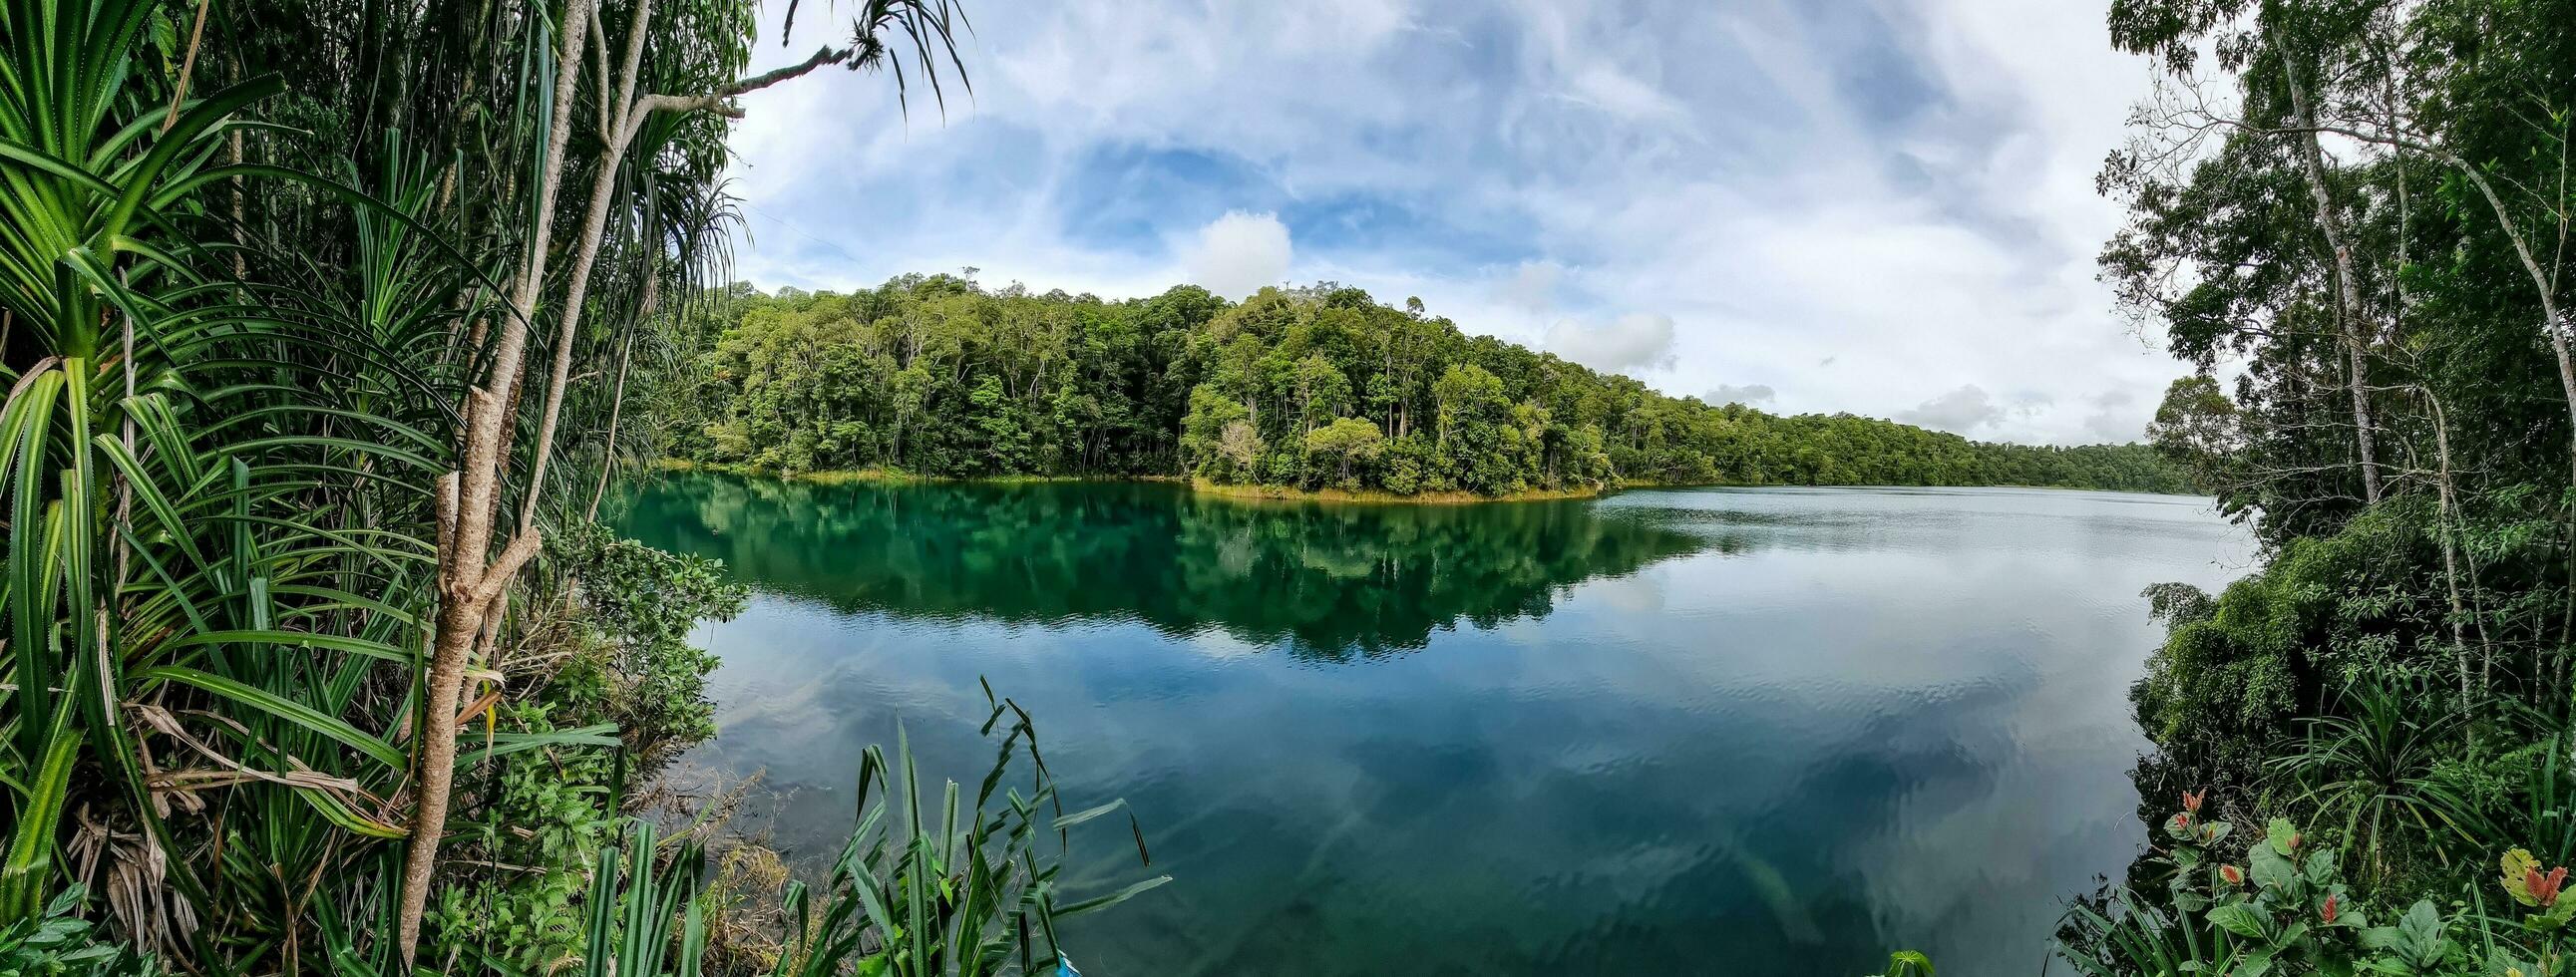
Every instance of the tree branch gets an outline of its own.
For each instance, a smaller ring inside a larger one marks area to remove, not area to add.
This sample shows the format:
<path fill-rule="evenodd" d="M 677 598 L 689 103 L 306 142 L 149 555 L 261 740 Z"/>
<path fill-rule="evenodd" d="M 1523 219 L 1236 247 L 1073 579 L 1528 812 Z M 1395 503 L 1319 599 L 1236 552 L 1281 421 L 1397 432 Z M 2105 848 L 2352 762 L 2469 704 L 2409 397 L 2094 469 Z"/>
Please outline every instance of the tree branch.
<path fill-rule="evenodd" d="M 504 551 L 495 561 L 469 597 L 468 604 L 479 609 L 487 605 L 510 585 L 516 572 L 540 551 L 542 541 L 536 532 L 523 531 L 516 535 Z"/>
<path fill-rule="evenodd" d="M 835 49 L 827 46 L 819 49 L 803 62 L 737 80 L 708 92 L 694 95 L 648 95 L 635 104 L 637 121 L 647 113 L 664 111 L 681 112 L 707 110 L 731 117 L 739 117 L 740 113 L 725 106 L 723 102 L 727 99 L 768 87 L 809 73 L 825 65 L 844 63 L 855 54 L 856 47 Z"/>

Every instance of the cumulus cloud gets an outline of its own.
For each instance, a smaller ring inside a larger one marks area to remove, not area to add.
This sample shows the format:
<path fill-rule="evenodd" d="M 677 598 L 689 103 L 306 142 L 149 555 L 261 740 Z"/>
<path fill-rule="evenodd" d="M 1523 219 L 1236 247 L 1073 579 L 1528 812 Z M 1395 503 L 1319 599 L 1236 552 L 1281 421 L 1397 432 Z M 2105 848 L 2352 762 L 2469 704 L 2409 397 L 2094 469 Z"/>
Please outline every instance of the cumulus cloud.
<path fill-rule="evenodd" d="M 2085 418 L 2084 427 L 2093 440 L 2109 443 L 2125 443 L 2138 441 L 2143 437 L 2148 412 L 2141 408 L 2139 398 L 2127 390 L 2109 390 L 2096 395 L 2090 400 L 2094 410 Z"/>
<path fill-rule="evenodd" d="M 1914 408 L 1897 413 L 1894 419 L 1908 424 L 1965 435 L 1994 424 L 2005 416 L 2005 412 L 1984 389 L 1969 383 L 1925 401 Z"/>
<path fill-rule="evenodd" d="M 2091 181 L 2153 69 L 2103 40 L 2106 0 L 1927 0 L 1828 4 L 1792 0 L 1459 3 L 1455 0 L 1316 0 L 1293 4 L 1133 0 L 1122 4 L 1043 4 L 980 27 L 969 55 L 976 97 L 939 120 L 901 117 L 885 76 L 827 71 L 747 96 L 731 170 L 757 238 L 738 252 L 739 272 L 762 286 L 863 288 L 900 273 L 979 265 L 990 279 L 1118 297 L 1155 294 L 1182 275 L 1235 297 L 1290 276 L 1356 285 L 1391 303 L 1415 295 L 1465 330 L 1550 349 L 1593 366 L 1650 371 L 1676 394 L 1755 376 L 1782 381 L 1781 409 L 1886 415 L 1934 409 L 1921 377 L 1988 390 L 1987 415 L 1959 414 L 1981 437 L 2064 444 L 2130 435 L 2179 366 L 2117 319 L 2091 258 L 2123 216 Z M 783 46 L 766 34 L 754 70 L 791 63 L 811 48 L 811 32 Z"/>
<path fill-rule="evenodd" d="M 1495 290 L 1496 297 L 1507 305 L 1537 315 L 1543 315 L 1554 306 L 1556 292 L 1564 272 L 1562 266 L 1547 261 L 1526 261 L 1517 266 L 1508 277 L 1497 283 Z"/>
<path fill-rule="evenodd" d="M 1631 313 L 1607 321 L 1587 322 L 1569 319 L 1560 320 L 1545 331 L 1544 348 L 1574 362 L 1609 372 L 1668 367 L 1674 364 L 1675 321 L 1669 316 L 1656 313 Z"/>
<path fill-rule="evenodd" d="M 1184 261 L 1190 281 L 1224 297 L 1240 299 L 1265 286 L 1281 283 L 1293 258 L 1288 228 L 1273 214 L 1230 211 L 1201 228 Z"/>
<path fill-rule="evenodd" d="M 1733 403 L 1756 406 L 1774 401 L 1776 397 L 1776 390 L 1768 384 L 1750 384 L 1746 385 L 1720 384 L 1708 392 L 1702 399 L 1708 403 L 1718 405 Z"/>

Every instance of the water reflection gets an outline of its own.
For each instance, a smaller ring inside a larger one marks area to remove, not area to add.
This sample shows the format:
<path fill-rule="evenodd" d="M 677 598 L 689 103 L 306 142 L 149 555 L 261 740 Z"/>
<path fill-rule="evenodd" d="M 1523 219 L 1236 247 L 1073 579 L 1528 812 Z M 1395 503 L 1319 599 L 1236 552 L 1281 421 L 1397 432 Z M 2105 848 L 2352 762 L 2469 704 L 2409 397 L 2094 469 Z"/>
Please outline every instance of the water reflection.
<path fill-rule="evenodd" d="M 877 612 L 901 619 L 1057 624 L 1088 620 L 1141 621 L 1173 637 L 1196 635 L 1214 626 L 1238 641 L 1262 644 L 1288 639 L 1301 657 L 1336 659 L 1424 647 L 1432 632 L 1465 621 L 1481 628 L 1549 611 L 1562 588 L 1593 577 L 1626 575 L 1658 560 L 1741 544 L 1720 534 L 1694 534 L 1578 502 L 1537 502 L 1477 507 L 1338 505 L 1241 501 L 1197 496 L 1169 485 L 813 484 L 685 472 L 648 484 L 632 496 L 620 521 L 648 544 L 722 557 L 737 577 L 769 591 L 810 597 L 843 612 Z"/>
<path fill-rule="evenodd" d="M 2035 973 L 2059 896 L 2125 864 L 2139 839 L 2126 771 L 2140 746 L 2123 695 L 2155 637 L 2137 590 L 2161 579 L 2215 584 L 2242 570 L 2246 545 L 2192 500 L 2065 492 L 1636 492 L 1592 503 L 1426 508 L 1244 506 L 1155 485 L 820 487 L 690 477 L 648 488 L 623 520 L 630 534 L 724 558 L 761 591 L 745 615 L 703 635 L 726 661 L 713 682 L 723 734 L 699 759 L 734 771 L 767 770 L 777 840 L 801 853 L 826 852 L 846 828 L 858 749 L 906 728 L 927 769 L 971 777 L 988 754 L 974 738 L 984 677 L 1038 715 L 1051 764 L 1072 796 L 1129 798 L 1176 885 L 1077 925 L 1078 956 L 1088 972 L 1188 975 L 1867 973 L 1890 946 L 1920 946 L 1960 973 Z M 1093 839 L 1069 884 L 1096 887 L 1122 877 L 1123 825 Z M 1361 667 L 1311 667 L 1402 647 Z"/>

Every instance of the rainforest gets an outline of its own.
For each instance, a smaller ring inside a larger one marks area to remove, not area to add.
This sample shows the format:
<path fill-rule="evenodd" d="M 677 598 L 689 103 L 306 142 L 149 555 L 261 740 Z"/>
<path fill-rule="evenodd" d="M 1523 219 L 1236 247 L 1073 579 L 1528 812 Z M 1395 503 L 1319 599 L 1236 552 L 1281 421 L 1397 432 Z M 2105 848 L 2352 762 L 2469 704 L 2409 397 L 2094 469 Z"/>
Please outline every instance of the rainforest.
<path fill-rule="evenodd" d="M 1665 396 L 1626 376 L 1606 374 L 1426 315 L 1418 298 L 1399 311 L 1347 286 L 1267 289 L 1238 304 L 1185 285 L 1150 298 L 1115 302 L 1013 286 L 994 292 L 955 275 L 906 275 L 859 294 L 729 291 L 709 312 L 696 397 L 663 415 L 670 453 L 679 458 L 793 474 L 823 470 L 887 470 L 947 477 L 1034 475 L 1187 475 L 1218 484 L 1377 492 L 1403 497 L 1452 492 L 1488 497 L 1630 485 L 2032 485 L 2180 493 L 2190 488 L 2187 472 L 2144 444 L 2055 447 L 1972 442 L 1958 435 L 1849 414 L 1779 417 L 1744 405 Z"/>
<path fill-rule="evenodd" d="M 0 0 L 0 975 L 1218 975 L 1806 973 L 2561 977 L 2576 967 L 2576 322 L 2568 293 L 2576 204 L 2576 0 L 2002 0 L 1981 4 L 1078 3 L 918 0 Z"/>

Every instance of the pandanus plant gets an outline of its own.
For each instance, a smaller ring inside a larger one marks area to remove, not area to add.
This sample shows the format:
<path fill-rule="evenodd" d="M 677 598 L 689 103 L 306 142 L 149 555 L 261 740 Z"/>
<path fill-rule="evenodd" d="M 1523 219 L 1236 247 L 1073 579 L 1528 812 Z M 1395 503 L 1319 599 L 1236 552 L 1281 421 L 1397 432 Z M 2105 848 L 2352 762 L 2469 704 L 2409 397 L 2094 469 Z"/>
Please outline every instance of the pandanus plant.
<path fill-rule="evenodd" d="M 0 0 L 0 525 L 8 536 L 0 592 L 0 928 L 37 918 L 78 880 L 101 882 L 122 935 L 226 971 L 286 969 L 324 943 L 393 972 L 410 964 L 459 769 L 525 750 L 614 747 L 604 727 L 515 734 L 491 726 L 507 596 L 567 496 L 545 478 L 556 461 L 590 455 L 558 445 L 577 365 L 628 345 L 660 282 L 700 283 L 721 224 L 721 123 L 737 96 L 832 64 L 891 71 L 900 93 L 925 80 L 943 105 L 963 18 L 949 0 L 864 0 L 843 43 L 781 70 L 742 78 L 752 7 L 742 2 L 500 3 L 415 8 L 323 2 L 218 14 L 154 0 Z M 934 878 L 896 865 L 975 866 L 979 845 L 1006 901 L 897 900 L 943 919 L 1046 919 L 1052 892 L 1017 847 L 1049 824 L 1022 810 L 1018 829 L 933 843 L 914 825 L 882 863 L 891 878 Z M 989 931 L 907 963 L 991 961 Z M 353 123 L 347 131 L 293 132 L 261 115 Z M 584 331 L 584 313 L 623 314 L 625 330 Z M 227 82 L 189 88 L 202 63 Z M 432 132 L 417 145 L 387 119 Z"/>
<path fill-rule="evenodd" d="M 0 683 L 0 768 L 8 770 L 9 849 L 0 869 L 0 924 L 28 918 L 65 884 L 60 833 L 73 805 L 113 800 L 124 829 L 171 854 L 107 867 L 109 872 L 148 872 L 182 918 L 209 905 L 205 861 L 178 850 L 164 814 L 200 789 L 228 784 L 269 786 L 352 833 L 398 835 L 380 792 L 393 776 L 356 777 L 336 761 L 352 754 L 398 776 L 403 753 L 343 718 L 369 658 L 407 661 L 336 569 L 347 561 L 374 562 L 386 576 L 416 575 L 422 548 L 394 535 L 355 537 L 327 530 L 322 514 L 284 515 L 277 504 L 317 484 L 287 459 L 309 462 L 328 438 L 264 420 L 321 407 L 297 388 L 310 361 L 278 351 L 333 343 L 325 323 L 274 314 L 234 283 L 206 276 L 215 244 L 201 189 L 250 169 L 212 163 L 228 132 L 249 125 L 241 111 L 280 89 L 275 78 L 256 78 L 192 98 L 137 71 L 138 41 L 158 6 L 144 0 L 15 0 L 0 8 L 0 300 L 0 373 L 0 510 L 6 522 L 6 683 Z M 170 701 L 221 701 L 233 710 L 216 741 L 180 733 L 186 770 L 162 770 L 138 742 L 137 729 L 174 729 Z M 355 423 L 341 448 L 398 466 L 421 458 Z M 336 634 L 313 634 L 291 616 L 329 603 L 355 612 Z M 294 649 L 334 648 L 337 661 L 310 661 Z M 277 599 L 292 594 L 316 601 L 292 610 Z"/>
<path fill-rule="evenodd" d="M 992 763 L 969 798 L 954 779 L 931 788 L 900 729 L 893 758 L 874 745 L 863 751 L 855 826 L 816 889 L 792 880 L 780 895 L 789 929 L 768 971 L 771 977 L 833 977 L 852 973 L 885 977 L 991 977 L 1038 974 L 1079 977 L 1058 940 L 1059 923 L 1115 906 L 1171 881 L 1170 876 L 1152 876 L 1107 893 L 1077 898 L 1066 895 L 1061 879 L 1073 829 L 1127 809 L 1119 800 L 1067 814 L 1027 713 L 1012 700 L 993 698 L 986 686 L 990 711 L 980 730 L 988 740 L 1000 733 Z M 723 915 L 722 895 L 704 889 L 705 859 L 696 841 L 667 846 L 650 820 L 630 819 L 623 854 L 614 845 L 599 852 L 591 871 L 582 953 L 559 970 L 601 977 L 697 977 L 712 928 Z M 400 972 L 386 945 L 365 953 L 346 932 L 331 937 L 334 967 L 349 977 L 369 977 Z M 518 973 L 510 962 L 486 954 L 471 963 L 511 977 Z M 1141 862 L 1151 865 L 1141 829 L 1130 814 L 1128 827 Z M 1928 965 L 1909 974 L 1930 977 Z"/>
<path fill-rule="evenodd" d="M 1058 923 L 1115 906 L 1171 881 L 1169 876 L 1150 877 L 1105 894 L 1073 900 L 1064 896 L 1061 879 L 1067 834 L 1075 827 L 1125 809 L 1119 800 L 1067 814 L 1039 750 L 1035 726 L 1016 702 L 996 700 L 982 730 L 1004 730 L 994 763 L 968 800 L 953 779 L 931 793 L 900 730 L 893 762 L 875 745 L 865 751 L 860 772 L 858 824 L 834 862 L 820 892 L 790 882 L 784 902 L 796 927 L 772 977 L 823 977 L 852 972 L 900 977 L 963 977 L 1072 971 L 1058 940 Z M 1007 782 L 1023 757 L 1027 762 L 1027 791 Z M 1141 830 L 1129 816 L 1140 862 L 1151 865 Z"/>
<path fill-rule="evenodd" d="M 478 269 L 421 219 L 427 177 L 413 168 L 378 174 L 384 199 L 312 171 L 233 160 L 231 136 L 265 127 L 248 116 L 284 86 L 264 74 L 191 97 L 192 45 L 175 78 L 151 70 L 145 36 L 162 6 L 145 0 L 14 0 L 0 7 L 0 382 L 0 518 L 7 528 L 0 731 L 8 846 L 0 871 L 0 925 L 28 918 L 78 876 L 105 893 L 128 938 L 173 949 L 210 923 L 226 938 L 196 943 L 207 960 L 292 959 L 298 928 L 340 866 L 407 834 L 400 795 L 415 766 L 402 740 L 434 547 L 412 531 L 426 524 L 429 479 L 448 462 L 443 389 L 414 350 L 428 323 L 411 310 L 442 307 Z M 358 216 L 358 267 L 329 277 L 362 283 L 359 301 L 318 288 L 254 283 L 239 276 L 255 241 L 219 207 L 218 187 L 284 194 Z M 614 742 L 598 730 L 484 737 L 467 761 L 528 749 Z"/>
<path fill-rule="evenodd" d="M 643 88 L 646 43 L 656 23 L 653 0 L 632 0 L 619 68 L 608 73 L 605 36 L 599 38 L 597 130 L 605 145 L 592 163 L 590 192 L 577 224 L 558 299 L 549 272 L 557 194 L 563 182 L 586 41 L 601 12 L 595 0 L 569 0 L 561 17 L 562 37 L 533 191 L 533 226 L 489 346 L 489 367 L 464 398 L 457 464 L 437 479 L 437 597 L 424 684 L 418 797 L 403 869 L 397 937 L 403 963 L 412 962 L 452 800 L 461 704 L 469 664 L 479 650 L 486 659 L 501 625 L 503 602 L 520 571 L 542 548 L 541 508 L 589 290 L 619 201 L 617 191 L 628 153 L 645 127 L 661 115 L 734 114 L 733 99 L 831 65 L 891 69 L 905 87 L 904 53 L 882 37 L 895 32 L 910 44 L 910 61 L 945 102 L 937 65 L 944 59 L 962 79 L 953 32 L 964 25 L 951 0 L 864 0 L 846 46 L 826 46 L 796 64 L 678 94 Z M 550 311 L 555 329 L 524 481 L 511 485 L 521 393 L 536 375 L 528 369 L 541 310 Z M 504 523 L 504 495 L 517 488 L 516 526 Z"/>

